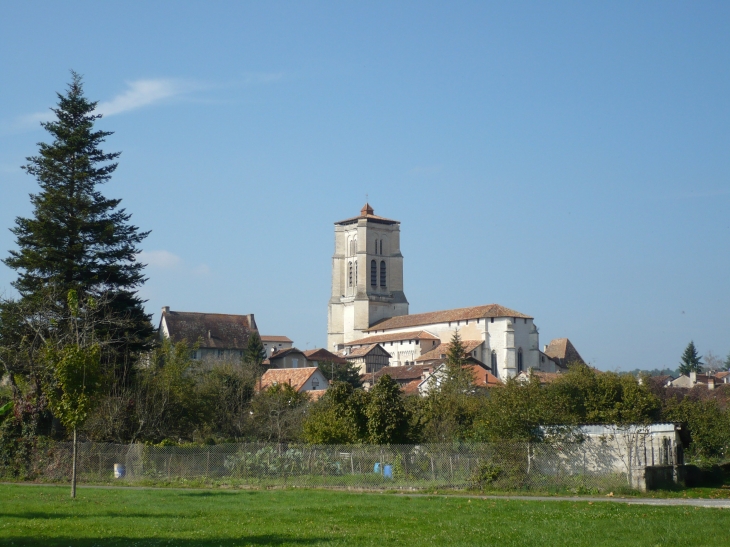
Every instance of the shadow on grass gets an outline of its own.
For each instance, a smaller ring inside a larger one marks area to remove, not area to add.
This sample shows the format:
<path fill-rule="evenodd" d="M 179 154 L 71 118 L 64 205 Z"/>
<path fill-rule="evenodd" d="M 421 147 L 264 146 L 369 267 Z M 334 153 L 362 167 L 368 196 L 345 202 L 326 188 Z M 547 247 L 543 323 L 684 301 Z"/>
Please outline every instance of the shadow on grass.
<path fill-rule="evenodd" d="M 60 513 L 41 512 L 34 511 L 30 512 L 0 512 L 0 519 L 9 519 L 13 518 L 20 519 L 35 519 L 52 520 L 75 519 L 112 517 L 115 518 L 153 518 L 157 519 L 174 518 L 180 518 L 182 513 L 142 513 L 120 512 L 108 512 L 88 514 Z"/>
<path fill-rule="evenodd" d="M 312 545 L 328 543 L 330 539 L 322 537 L 312 538 L 299 538 L 268 534 L 231 538 L 190 539 L 157 537 L 153 538 L 124 537 L 114 536 L 99 538 L 81 538 L 44 536 L 30 538 L 26 537 L 12 536 L 0 539 L 4 545 L 35 547 L 66 547 L 71 544 L 75 547 L 124 546 L 147 547 L 163 545 L 173 545 L 177 547 L 204 547 L 208 546 L 225 547 L 238 547 L 242 545 Z"/>
<path fill-rule="evenodd" d="M 255 494 L 255 492 L 239 491 L 241 492 L 213 491 L 204 491 L 200 492 L 180 492 L 178 495 L 182 497 L 196 497 L 200 498 L 205 497 L 212 497 L 235 496 L 239 496 L 243 494 Z"/>

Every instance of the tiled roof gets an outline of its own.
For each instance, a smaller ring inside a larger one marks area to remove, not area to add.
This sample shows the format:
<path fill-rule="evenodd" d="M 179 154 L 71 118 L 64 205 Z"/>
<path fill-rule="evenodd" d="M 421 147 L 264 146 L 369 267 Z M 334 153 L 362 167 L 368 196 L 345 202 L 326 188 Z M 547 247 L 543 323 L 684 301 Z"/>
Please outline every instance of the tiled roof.
<path fill-rule="evenodd" d="M 349 342 L 344 344 L 346 347 L 351 346 L 375 343 L 379 343 L 395 341 L 416 340 L 439 340 L 438 337 L 424 330 L 412 331 L 396 333 L 388 333 L 370 336 Z"/>
<path fill-rule="evenodd" d="M 335 222 L 336 225 L 344 225 L 356 223 L 358 220 L 363 219 L 377 223 L 384 224 L 398 224 L 398 221 L 374 215 L 374 210 L 367 202 L 361 210 L 360 215 L 358 216 Z"/>
<path fill-rule="evenodd" d="M 277 359 L 283 357 L 292 353 L 299 353 L 304 355 L 304 352 L 295 347 L 290 348 L 286 348 L 281 350 L 275 351 L 270 355 L 269 359 Z"/>
<path fill-rule="evenodd" d="M 555 381 L 560 377 L 561 377 L 561 373 L 555 372 L 546 372 L 530 369 L 530 370 L 521 372 L 518 376 L 524 378 L 526 382 L 533 376 L 537 378 L 541 384 L 546 384 L 551 383 Z"/>
<path fill-rule="evenodd" d="M 308 361 L 313 361 L 332 362 L 340 364 L 346 364 L 347 360 L 339 356 L 334 354 L 323 348 L 308 350 L 303 352 Z"/>
<path fill-rule="evenodd" d="M 269 335 L 260 335 L 262 342 L 273 342 L 292 343 L 292 340 L 285 336 Z"/>
<path fill-rule="evenodd" d="M 415 360 L 417 362 L 421 362 L 425 361 L 443 359 L 442 355 L 447 355 L 450 348 L 451 343 L 443 343 L 435 348 L 425 353 Z M 479 340 L 462 340 L 465 352 L 467 356 L 475 349 L 483 344 L 483 341 Z"/>
<path fill-rule="evenodd" d="M 269 369 L 262 375 L 261 382 L 261 389 L 265 389 L 274 384 L 290 384 L 293 389 L 298 392 L 310 378 L 318 369 L 317 367 L 305 367 L 303 368 Z"/>
<path fill-rule="evenodd" d="M 730 371 L 721 371 L 723 372 L 718 372 L 713 376 L 718 379 L 722 379 L 729 375 L 730 375 Z"/>
<path fill-rule="evenodd" d="M 170 311 L 164 309 L 161 320 L 165 322 L 171 339 L 174 343 L 185 340 L 190 344 L 199 343 L 201 348 L 233 349 L 242 350 L 246 348 L 249 335 L 256 327 L 253 315 L 239 315 Z"/>
<path fill-rule="evenodd" d="M 364 357 L 380 345 L 376 343 L 377 344 L 370 344 L 354 349 L 349 353 L 343 356 L 347 359 L 358 357 Z"/>
<path fill-rule="evenodd" d="M 502 386 L 503 382 L 483 367 L 478 365 L 468 365 L 466 366 L 472 370 L 474 377 L 474 385 L 481 387 L 489 387 Z"/>
<path fill-rule="evenodd" d="M 425 373 L 431 372 L 433 370 L 433 366 L 427 365 L 411 365 L 407 366 L 390 366 L 384 367 L 373 374 L 376 380 L 386 374 L 394 380 L 404 380 L 421 379 Z"/>
<path fill-rule="evenodd" d="M 418 388 L 421 381 L 420 379 L 415 379 L 400 387 L 404 395 L 416 395 L 420 393 Z"/>
<path fill-rule="evenodd" d="M 490 304 L 488 305 L 455 309 L 409 315 L 398 316 L 383 320 L 372 325 L 367 331 L 376 331 L 419 326 L 432 324 L 453 322 L 495 317 L 508 317 L 532 319 L 532 317 L 497 304 Z"/>
<path fill-rule="evenodd" d="M 552 359 L 556 359 L 560 360 L 560 364 L 567 364 L 573 362 L 579 362 L 584 363 L 584 361 L 568 338 L 559 338 L 551 341 L 544 353 Z"/>
<path fill-rule="evenodd" d="M 306 392 L 309 396 L 311 401 L 316 401 L 322 397 L 326 392 L 328 390 L 324 389 L 322 390 L 310 390 Z"/>

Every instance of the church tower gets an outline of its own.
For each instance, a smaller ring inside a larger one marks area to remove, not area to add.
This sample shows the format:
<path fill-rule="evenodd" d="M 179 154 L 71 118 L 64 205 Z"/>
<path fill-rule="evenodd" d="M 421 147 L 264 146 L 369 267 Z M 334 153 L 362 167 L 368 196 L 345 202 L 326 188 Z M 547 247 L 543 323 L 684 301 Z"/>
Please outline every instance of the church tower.
<path fill-rule="evenodd" d="M 408 303 L 403 290 L 403 257 L 400 251 L 400 222 L 375 215 L 372 207 L 366 203 L 359 216 L 340 221 L 335 223 L 335 251 L 332 264 L 332 289 L 328 312 L 328 350 L 336 350 L 344 343 L 366 336 L 365 330 L 380 320 L 408 314 Z"/>

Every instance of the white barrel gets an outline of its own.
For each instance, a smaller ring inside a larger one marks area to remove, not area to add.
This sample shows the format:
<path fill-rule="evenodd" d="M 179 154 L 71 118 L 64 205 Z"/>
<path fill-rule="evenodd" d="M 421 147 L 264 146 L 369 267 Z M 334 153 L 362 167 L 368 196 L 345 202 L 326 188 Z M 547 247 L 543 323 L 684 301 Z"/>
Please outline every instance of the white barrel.
<path fill-rule="evenodd" d="M 115 462 L 114 467 L 114 478 L 118 479 L 123 478 L 124 478 L 125 474 L 125 466 L 121 464 Z"/>

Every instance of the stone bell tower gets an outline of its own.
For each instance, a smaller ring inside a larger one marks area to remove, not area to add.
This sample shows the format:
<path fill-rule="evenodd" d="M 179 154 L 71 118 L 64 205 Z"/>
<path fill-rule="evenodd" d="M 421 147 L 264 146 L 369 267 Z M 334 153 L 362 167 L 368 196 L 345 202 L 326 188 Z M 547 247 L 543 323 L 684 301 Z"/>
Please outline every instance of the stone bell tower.
<path fill-rule="evenodd" d="M 408 303 L 403 290 L 403 257 L 400 251 L 400 222 L 377 216 L 367 202 L 358 215 L 335 223 L 335 251 L 332 264 L 332 289 L 328 312 L 328 348 L 331 352 L 344 343 L 366 336 L 363 331 L 382 319 L 408 314 Z"/>

